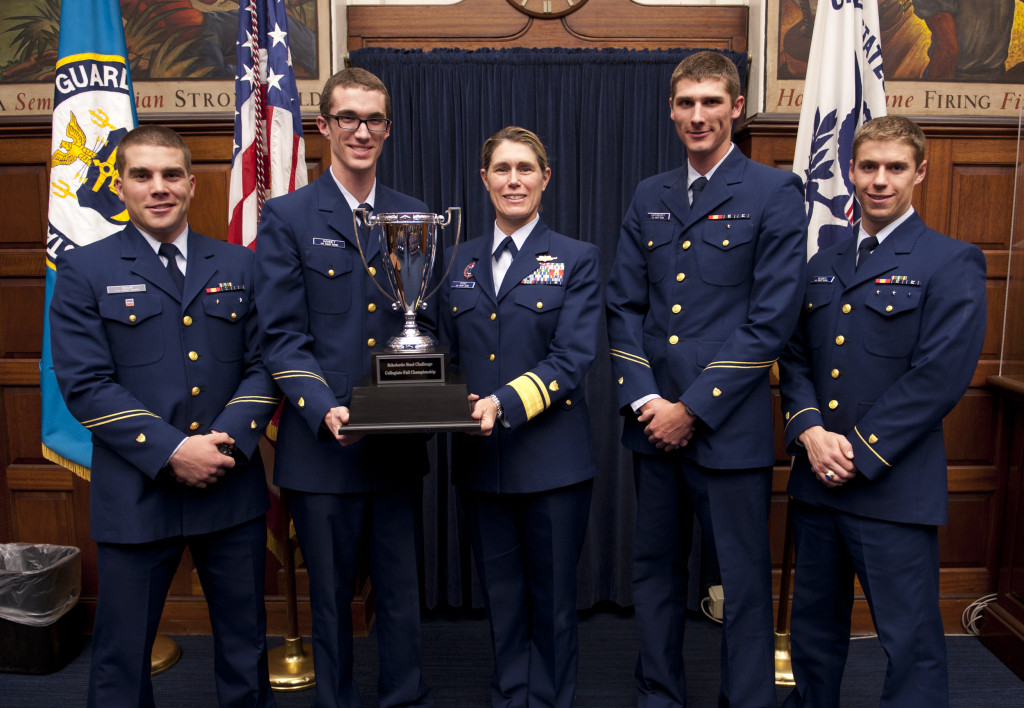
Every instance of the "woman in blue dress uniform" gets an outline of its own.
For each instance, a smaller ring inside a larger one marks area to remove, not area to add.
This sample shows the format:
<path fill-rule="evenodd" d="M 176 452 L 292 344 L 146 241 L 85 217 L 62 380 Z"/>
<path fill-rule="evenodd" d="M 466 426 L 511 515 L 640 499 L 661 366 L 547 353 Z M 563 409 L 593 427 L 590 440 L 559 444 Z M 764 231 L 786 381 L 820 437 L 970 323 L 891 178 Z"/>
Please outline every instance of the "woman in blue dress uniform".
<path fill-rule="evenodd" d="M 596 461 L 584 392 L 584 377 L 595 356 L 602 307 L 597 247 L 551 231 L 538 216 L 541 196 L 551 177 L 544 146 L 532 131 L 508 126 L 483 144 L 481 178 L 495 208 L 494 232 L 468 241 L 458 252 L 443 291 L 448 308 L 444 328 L 454 367 L 466 376 L 473 418 L 481 422 L 479 434 L 457 434 L 453 441 L 453 471 L 471 538 L 492 631 L 495 666 L 491 688 L 494 707 L 570 706 L 574 697 L 578 659 L 576 566 L 587 526 Z"/>

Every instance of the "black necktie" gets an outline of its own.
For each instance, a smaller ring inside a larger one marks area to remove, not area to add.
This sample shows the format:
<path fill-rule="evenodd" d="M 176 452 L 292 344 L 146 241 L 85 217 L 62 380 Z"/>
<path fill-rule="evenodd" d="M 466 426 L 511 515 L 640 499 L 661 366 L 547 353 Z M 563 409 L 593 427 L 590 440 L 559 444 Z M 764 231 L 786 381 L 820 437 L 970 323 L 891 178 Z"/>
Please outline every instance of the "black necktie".
<path fill-rule="evenodd" d="M 162 243 L 159 248 L 158 254 L 167 259 L 166 269 L 177 289 L 179 296 L 183 291 L 185 277 L 177 265 L 176 258 L 180 251 L 172 244 L 166 243 Z"/>
<path fill-rule="evenodd" d="M 696 205 L 700 196 L 708 181 L 706 177 L 702 176 L 693 181 L 690 187 L 692 193 L 691 208 Z"/>
<path fill-rule="evenodd" d="M 505 250 L 509 250 L 513 259 L 514 259 L 518 252 L 518 250 L 511 236 L 506 236 L 504 240 L 499 244 L 498 248 L 494 251 L 493 256 L 494 260 L 498 261 Z"/>
<path fill-rule="evenodd" d="M 873 236 L 869 236 L 862 241 L 858 247 L 856 268 L 859 269 L 873 250 L 879 245 L 877 237 Z"/>

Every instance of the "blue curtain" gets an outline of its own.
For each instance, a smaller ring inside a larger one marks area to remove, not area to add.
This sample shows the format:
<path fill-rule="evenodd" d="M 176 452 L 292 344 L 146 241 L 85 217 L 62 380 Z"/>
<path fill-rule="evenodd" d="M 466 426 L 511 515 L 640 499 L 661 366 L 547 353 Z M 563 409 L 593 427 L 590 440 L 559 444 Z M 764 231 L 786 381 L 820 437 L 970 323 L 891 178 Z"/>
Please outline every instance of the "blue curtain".
<path fill-rule="evenodd" d="M 382 79 L 392 95 L 394 126 L 379 163 L 378 176 L 383 183 L 421 199 L 439 214 L 451 205 L 463 208 L 463 239 L 491 234 L 494 213 L 480 178 L 480 150 L 487 137 L 506 125 L 518 125 L 536 132 L 547 148 L 553 178 L 542 199 L 542 217 L 555 230 L 600 247 L 602 280 L 606 279 L 614 257 L 622 217 L 640 180 L 683 163 L 683 149 L 669 116 L 669 77 L 680 60 L 695 50 L 546 49 L 462 50 L 413 50 L 363 49 L 351 53 L 351 65 L 368 69 Z M 595 483 L 589 530 L 579 568 L 579 607 L 585 608 L 607 600 L 622 606 L 632 605 L 630 558 L 635 511 L 631 457 L 620 444 L 621 420 L 611 381 L 606 334 L 602 331 L 596 360 L 588 376 L 588 397 L 601 471 Z M 426 480 L 424 511 L 425 598 L 429 607 L 481 605 L 466 539 L 447 472 L 445 440 L 437 440 L 437 471 Z M 742 85 L 746 83 L 747 55 L 723 51 L 739 68 Z M 451 246 L 452 234 L 445 233 L 446 247 Z"/>

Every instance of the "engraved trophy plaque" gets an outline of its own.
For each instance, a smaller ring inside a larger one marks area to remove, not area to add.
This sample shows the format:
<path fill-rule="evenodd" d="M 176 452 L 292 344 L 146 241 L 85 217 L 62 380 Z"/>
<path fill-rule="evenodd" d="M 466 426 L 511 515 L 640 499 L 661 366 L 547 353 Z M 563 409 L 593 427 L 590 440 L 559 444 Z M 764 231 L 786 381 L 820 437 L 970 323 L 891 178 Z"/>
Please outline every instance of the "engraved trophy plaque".
<path fill-rule="evenodd" d="M 372 354 L 371 380 L 366 385 L 354 387 L 350 411 L 350 420 L 342 432 L 376 433 L 387 432 L 430 432 L 479 429 L 479 423 L 470 417 L 465 384 L 451 382 L 448 353 L 432 334 L 419 328 L 415 316 L 444 283 L 452 259 L 435 288 L 429 289 L 437 254 L 438 228 L 445 229 L 455 223 L 455 249 L 461 228 L 461 208 L 451 206 L 444 215 L 422 212 L 404 212 L 372 214 L 361 208 L 352 211 L 357 244 L 366 272 L 371 273 L 359 235 L 361 222 L 369 229 L 369 238 L 378 237 L 385 280 L 384 286 L 371 274 L 371 279 L 393 308 L 404 315 L 403 329 Z"/>

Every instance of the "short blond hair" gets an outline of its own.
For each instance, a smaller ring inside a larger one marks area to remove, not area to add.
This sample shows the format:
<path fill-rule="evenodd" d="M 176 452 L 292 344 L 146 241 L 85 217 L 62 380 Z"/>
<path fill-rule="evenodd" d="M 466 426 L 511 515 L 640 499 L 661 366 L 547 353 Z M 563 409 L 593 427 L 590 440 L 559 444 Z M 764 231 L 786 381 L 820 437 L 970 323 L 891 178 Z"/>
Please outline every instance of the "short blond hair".
<path fill-rule="evenodd" d="M 852 144 L 852 158 L 855 162 L 859 148 L 865 142 L 871 141 L 888 142 L 900 142 L 912 148 L 917 167 L 925 160 L 926 138 L 920 127 L 913 121 L 902 116 L 887 115 L 873 119 L 864 124 L 856 131 Z"/>

